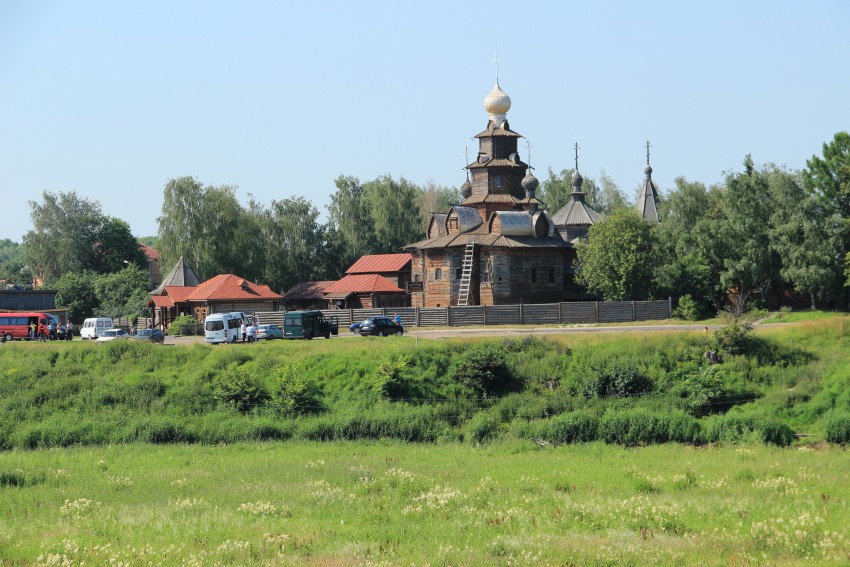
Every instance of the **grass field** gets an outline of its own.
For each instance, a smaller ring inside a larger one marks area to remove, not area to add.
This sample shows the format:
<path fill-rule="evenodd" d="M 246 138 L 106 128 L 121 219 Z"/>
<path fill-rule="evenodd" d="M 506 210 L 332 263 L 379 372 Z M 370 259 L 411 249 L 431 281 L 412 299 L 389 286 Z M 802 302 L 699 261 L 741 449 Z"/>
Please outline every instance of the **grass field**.
<path fill-rule="evenodd" d="M 821 446 L 779 448 L 756 445 L 697 448 L 675 444 L 629 449 L 597 443 L 540 448 L 530 442 L 508 442 L 479 447 L 388 442 L 318 443 L 288 442 L 213 447 L 132 445 L 0 453 L 0 563 L 14 565 L 213 565 L 217 564 L 340 565 L 844 565 L 850 562 L 849 454 L 846 450 Z"/>
<path fill-rule="evenodd" d="M 660 331 L 521 339 L 420 341 L 408 337 L 349 341 L 279 342 L 259 345 L 163 347 L 143 344 L 6 344 L 0 352 L 0 564 L 21 565 L 532 565 L 845 565 L 850 563 L 850 506 L 850 317 L 833 315 L 760 328 L 753 337 Z M 724 347 L 720 364 L 707 361 L 704 351 Z"/>

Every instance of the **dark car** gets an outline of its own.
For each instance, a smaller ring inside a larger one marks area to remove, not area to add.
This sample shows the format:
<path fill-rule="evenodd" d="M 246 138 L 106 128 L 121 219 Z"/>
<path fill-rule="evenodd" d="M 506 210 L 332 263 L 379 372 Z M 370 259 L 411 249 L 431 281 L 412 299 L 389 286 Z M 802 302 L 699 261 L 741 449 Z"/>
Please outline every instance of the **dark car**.
<path fill-rule="evenodd" d="M 364 321 L 359 321 L 350 325 L 349 330 L 353 333 L 359 334 L 360 332 L 361 325 L 362 325 Z"/>
<path fill-rule="evenodd" d="M 380 336 L 399 335 L 403 335 L 404 331 L 403 326 L 392 319 L 384 316 L 369 317 L 361 323 L 360 330 L 360 334 L 364 336 L 375 335 Z"/>
<path fill-rule="evenodd" d="M 148 341 L 154 343 L 160 343 L 160 344 L 164 342 L 165 335 L 162 330 L 156 329 L 141 329 L 137 334 L 130 337 L 133 340 L 144 341 Z"/>

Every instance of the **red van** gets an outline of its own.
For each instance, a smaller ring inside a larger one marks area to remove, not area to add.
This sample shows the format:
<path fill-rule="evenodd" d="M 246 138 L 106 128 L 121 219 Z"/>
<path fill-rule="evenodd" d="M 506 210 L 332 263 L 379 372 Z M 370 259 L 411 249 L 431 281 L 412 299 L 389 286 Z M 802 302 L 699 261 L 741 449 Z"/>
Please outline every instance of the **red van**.
<path fill-rule="evenodd" d="M 37 312 L 6 312 L 0 314 L 0 333 L 8 342 L 14 338 L 21 339 L 30 339 L 30 324 L 35 323 L 38 334 L 42 333 L 47 334 L 47 327 L 52 320 L 57 323 L 55 318 L 45 313 Z"/>

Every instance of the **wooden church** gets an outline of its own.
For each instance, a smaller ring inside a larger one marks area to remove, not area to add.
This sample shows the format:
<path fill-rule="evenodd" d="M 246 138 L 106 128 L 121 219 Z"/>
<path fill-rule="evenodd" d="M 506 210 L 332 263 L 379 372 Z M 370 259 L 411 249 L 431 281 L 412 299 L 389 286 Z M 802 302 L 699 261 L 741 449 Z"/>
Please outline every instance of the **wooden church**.
<path fill-rule="evenodd" d="M 413 255 L 411 293 L 411 305 L 425 307 L 555 302 L 583 297 L 583 291 L 572 282 L 575 239 L 586 233 L 587 227 L 600 217 L 583 199 L 580 175 L 574 176 L 572 201 L 554 216 L 542 209 L 535 195 L 539 182 L 519 156 L 518 141 L 522 136 L 511 129 L 507 119 L 512 100 L 500 87 L 498 82 L 483 101 L 489 117 L 486 129 L 475 136 L 480 141 L 476 159 L 467 166 L 468 178 L 461 188 L 463 203 L 451 207 L 446 213 L 433 213 L 426 239 L 406 247 Z"/>

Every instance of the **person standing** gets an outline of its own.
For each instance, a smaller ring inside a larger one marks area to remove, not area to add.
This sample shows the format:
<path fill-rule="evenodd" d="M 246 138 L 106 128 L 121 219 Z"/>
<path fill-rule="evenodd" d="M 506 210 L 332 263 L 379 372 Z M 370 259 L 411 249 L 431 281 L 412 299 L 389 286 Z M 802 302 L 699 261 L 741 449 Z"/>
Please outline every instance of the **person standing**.
<path fill-rule="evenodd" d="M 56 339 L 56 326 L 52 319 L 48 325 L 48 336 L 50 341 L 52 341 Z"/>
<path fill-rule="evenodd" d="M 35 320 L 31 320 L 30 324 L 29 325 L 29 335 L 31 340 L 35 342 L 37 335 L 37 328 L 38 330 L 37 324 Z"/>
<path fill-rule="evenodd" d="M 242 338 L 242 342 L 245 343 L 247 339 L 247 327 L 245 322 L 243 318 L 240 328 L 240 330 Z"/>
<path fill-rule="evenodd" d="M 67 341 L 71 341 L 73 332 L 72 333 L 73 327 L 73 326 L 70 320 L 69 320 L 66 327 L 66 331 L 65 340 Z"/>
<path fill-rule="evenodd" d="M 255 342 L 256 328 L 253 323 L 252 321 L 248 326 L 246 331 L 248 336 L 248 343 L 252 343 Z"/>

